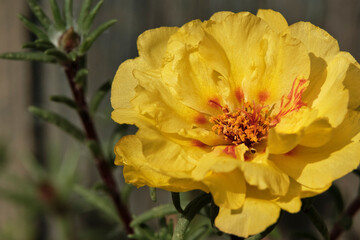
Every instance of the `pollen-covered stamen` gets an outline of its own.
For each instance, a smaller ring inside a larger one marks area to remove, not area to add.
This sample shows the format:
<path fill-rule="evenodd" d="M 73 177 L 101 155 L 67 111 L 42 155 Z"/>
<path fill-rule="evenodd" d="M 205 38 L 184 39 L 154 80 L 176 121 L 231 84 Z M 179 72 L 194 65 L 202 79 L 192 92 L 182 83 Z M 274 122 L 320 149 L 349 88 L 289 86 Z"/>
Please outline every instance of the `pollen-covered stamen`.
<path fill-rule="evenodd" d="M 212 130 L 223 136 L 233 144 L 236 145 L 244 144 L 249 147 L 251 147 L 258 143 L 262 140 L 267 137 L 269 129 L 276 126 L 284 116 L 294 111 L 298 111 L 302 107 L 307 105 L 302 100 L 302 95 L 308 84 L 308 80 L 296 78 L 293 83 L 291 90 L 287 96 L 284 95 L 281 99 L 280 107 L 277 113 L 273 114 L 274 105 L 272 106 L 265 106 L 261 104 L 257 104 L 254 102 L 243 102 L 242 107 L 234 112 L 230 112 L 229 108 L 226 104 L 223 108 L 218 102 L 216 106 L 221 107 L 223 114 L 210 118 L 210 122 L 214 124 Z"/>
<path fill-rule="evenodd" d="M 238 145 L 243 143 L 249 146 L 259 142 L 266 137 L 270 126 L 271 118 L 268 113 L 269 113 L 268 107 L 262 106 L 257 105 L 253 103 L 245 102 L 243 107 L 235 112 L 230 112 L 228 106 L 222 107 L 223 114 L 210 118 L 210 122 L 214 123 L 212 130 L 218 133 L 218 135 L 222 135 L 233 144 Z"/>

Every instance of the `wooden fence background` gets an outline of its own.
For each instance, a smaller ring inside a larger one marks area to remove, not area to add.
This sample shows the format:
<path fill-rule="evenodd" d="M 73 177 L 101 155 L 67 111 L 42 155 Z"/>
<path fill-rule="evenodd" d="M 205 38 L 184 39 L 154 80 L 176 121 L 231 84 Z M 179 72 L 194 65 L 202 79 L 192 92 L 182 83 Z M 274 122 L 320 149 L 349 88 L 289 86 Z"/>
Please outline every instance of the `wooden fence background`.
<path fill-rule="evenodd" d="M 109 19 L 117 19 L 118 23 L 113 27 L 96 42 L 89 55 L 89 88 L 90 94 L 107 79 L 112 78 L 118 66 L 122 61 L 137 56 L 136 39 L 139 34 L 148 29 L 165 25 L 170 26 L 179 26 L 193 19 L 207 19 L 215 12 L 222 10 L 255 12 L 260 8 L 270 8 L 281 12 L 286 18 L 290 24 L 299 21 L 309 21 L 325 29 L 338 40 L 342 50 L 349 51 L 356 59 L 360 60 L 360 48 L 359 44 L 360 32 L 360 0 L 355 0 L 106 0 L 95 22 L 95 26 Z M 70 94 L 63 73 L 56 66 L 0 60 L 0 144 L 5 145 L 8 150 L 7 154 L 10 165 L 6 171 L 14 172 L 20 175 L 25 173 L 20 160 L 28 157 L 29 153 L 34 153 L 42 162 L 47 156 L 49 149 L 56 148 L 61 153 L 70 148 L 76 151 L 81 149 L 70 138 L 54 127 L 38 122 L 28 113 L 27 107 L 34 104 L 64 112 L 74 121 L 78 121 L 76 117 L 64 109 L 49 102 L 49 96 L 55 93 L 61 93 Z M 22 44 L 28 41 L 30 36 L 16 16 L 20 13 L 29 16 L 29 10 L 25 0 L 0 0 L 0 52 L 17 51 L 21 48 Z M 8 203 L 0 201 L 0 226 L 21 224 L 21 211 Z M 347 202 L 355 196 L 357 185 L 352 183 L 355 179 L 350 176 L 338 182 L 344 189 Z M 96 120 L 102 130 L 102 137 L 106 139 L 111 122 L 107 116 L 99 116 Z M 87 175 L 90 181 L 95 172 L 91 167 L 87 167 L 89 161 L 82 164 L 83 175 Z M 134 207 L 139 212 L 151 205 L 144 201 Z M 345 235 L 344 239 L 358 239 L 358 230 L 353 230 L 351 234 Z M 104 105 L 105 113 L 110 113 L 110 105 L 108 99 Z M 0 185 L 7 185 L 7 179 L 0 176 Z M 358 215 L 353 229 L 360 226 L 360 219 Z M 41 4 L 48 8 L 47 0 L 43 0 Z M 80 1 L 75 1 L 75 13 Z M 135 196 L 144 193 L 140 190 Z M 82 153 L 86 158 L 86 153 Z"/>

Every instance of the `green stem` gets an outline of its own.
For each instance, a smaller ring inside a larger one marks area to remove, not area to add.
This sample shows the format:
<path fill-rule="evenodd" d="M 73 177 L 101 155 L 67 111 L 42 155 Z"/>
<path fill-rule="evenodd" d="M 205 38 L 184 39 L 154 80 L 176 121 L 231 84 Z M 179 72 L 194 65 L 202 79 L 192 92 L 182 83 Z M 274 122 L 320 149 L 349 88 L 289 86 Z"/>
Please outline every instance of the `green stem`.
<path fill-rule="evenodd" d="M 195 216 L 201 209 L 203 207 L 209 203 L 211 202 L 212 198 L 210 194 L 203 194 L 196 198 L 188 204 L 178 222 L 176 225 L 172 239 L 173 240 L 183 240 L 185 236 L 186 231 L 191 221 Z"/>
<path fill-rule="evenodd" d="M 323 236 L 324 240 L 329 240 L 330 238 L 328 229 L 324 221 L 318 212 L 311 203 L 310 205 L 303 209 L 303 212 L 307 214 L 311 221 L 317 229 L 321 234 Z"/>
<path fill-rule="evenodd" d="M 180 199 L 180 194 L 177 192 L 171 192 L 172 200 L 174 205 L 176 209 L 179 213 L 183 213 L 184 212 L 181 206 Z"/>

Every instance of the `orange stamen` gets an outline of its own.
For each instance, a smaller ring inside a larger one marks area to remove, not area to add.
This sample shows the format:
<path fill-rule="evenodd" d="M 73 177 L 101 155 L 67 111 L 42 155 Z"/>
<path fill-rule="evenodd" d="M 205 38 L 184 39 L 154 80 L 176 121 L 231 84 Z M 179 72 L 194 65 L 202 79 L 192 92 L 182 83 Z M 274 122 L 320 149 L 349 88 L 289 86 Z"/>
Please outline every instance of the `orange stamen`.
<path fill-rule="evenodd" d="M 233 112 L 230 111 L 228 105 L 222 106 L 217 101 L 209 100 L 215 105 L 222 109 L 223 113 L 215 117 L 212 117 L 208 120 L 215 125 L 211 128 L 219 135 L 222 135 L 227 140 L 233 144 L 236 145 L 244 144 L 249 147 L 254 145 L 267 137 L 269 129 L 276 126 L 284 116 L 293 111 L 298 111 L 301 107 L 306 105 L 301 99 L 302 95 L 306 88 L 308 80 L 304 79 L 297 79 L 294 80 L 291 90 L 287 96 L 282 97 L 279 111 L 275 116 L 270 116 L 271 114 L 270 106 L 248 102 L 243 102 L 241 108 Z"/>

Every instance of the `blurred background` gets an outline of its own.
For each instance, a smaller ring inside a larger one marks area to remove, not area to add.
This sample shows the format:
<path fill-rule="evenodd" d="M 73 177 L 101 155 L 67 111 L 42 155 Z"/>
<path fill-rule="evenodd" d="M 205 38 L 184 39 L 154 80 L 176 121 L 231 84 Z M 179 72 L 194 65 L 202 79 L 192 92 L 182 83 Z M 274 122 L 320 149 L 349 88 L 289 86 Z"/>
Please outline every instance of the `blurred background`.
<path fill-rule="evenodd" d="M 30 104 L 53 110 L 66 116 L 75 123 L 79 123 L 76 114 L 64 107 L 50 101 L 49 97 L 56 94 L 71 95 L 63 72 L 57 65 L 0 60 L 0 216 L 0 240 L 33 239 L 39 240 L 55 239 L 68 239 L 59 237 L 57 226 L 59 217 L 48 217 L 47 210 L 42 207 L 34 207 L 31 212 L 26 204 L 42 204 L 42 193 L 28 187 L 23 180 L 37 178 L 28 173 L 27 161 L 34 162 L 47 172 L 65 171 L 61 163 L 69 159 L 75 159 L 76 176 L 71 181 L 90 187 L 97 183 L 99 178 L 93 166 L 93 159 L 86 150 L 71 138 L 55 127 L 33 117 L 27 110 Z M 216 11 L 249 11 L 256 14 L 258 8 L 269 8 L 281 12 L 290 24 L 299 21 L 309 21 L 327 31 L 338 40 L 341 50 L 348 51 L 358 60 L 360 56 L 360 0 L 106 0 L 93 25 L 95 27 L 109 19 L 118 19 L 117 23 L 98 39 L 88 56 L 89 79 L 88 84 L 88 95 L 92 96 L 95 90 L 107 80 L 113 77 L 119 64 L 125 60 L 137 56 L 136 42 L 137 36 L 146 30 L 161 26 L 179 26 L 193 19 L 207 20 Z M 24 27 L 18 19 L 16 14 L 20 13 L 34 20 L 25 0 L 0 0 L 0 53 L 20 50 L 23 44 L 34 38 Z M 79 231 L 79 239 L 112 239 L 117 234 L 110 235 L 105 225 L 100 232 L 93 231 L 93 226 L 99 227 L 99 222 L 95 219 L 98 215 L 79 202 L 81 211 L 73 220 L 76 226 L 74 234 Z M 295 215 L 285 214 L 280 222 L 279 236 L 272 239 L 307 239 L 299 236 L 294 238 L 291 232 L 298 231 L 315 231 L 304 214 L 300 213 Z M 132 192 L 130 199 L 130 206 L 133 213 L 138 214 L 156 205 L 170 201 L 170 193 L 158 191 L 158 203 L 153 203 L 148 196 L 148 189 L 143 188 Z M 110 118 L 111 107 L 108 95 L 95 118 L 96 123 L 103 142 L 107 143 L 111 133 L 116 126 Z M 345 205 L 355 198 L 358 189 L 358 178 L 352 174 L 336 182 L 342 192 Z M 326 192 L 318 197 L 315 204 L 331 225 L 336 204 Z M 360 214 L 357 214 L 351 231 L 343 235 L 342 239 L 360 239 Z M 65 201 L 70 205 L 79 203 L 77 195 L 67 194 L 71 196 Z M 74 1 L 74 15 L 77 15 L 81 1 Z M 48 0 L 40 0 L 41 5 L 49 10 Z M 121 169 L 119 169 L 118 180 L 122 182 Z M 29 191 L 27 199 L 20 194 Z M 215 239 L 226 239 L 221 236 Z M 89 236 L 85 234 L 80 232 L 88 232 Z M 17 201 L 15 205 L 13 199 Z"/>

